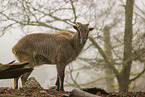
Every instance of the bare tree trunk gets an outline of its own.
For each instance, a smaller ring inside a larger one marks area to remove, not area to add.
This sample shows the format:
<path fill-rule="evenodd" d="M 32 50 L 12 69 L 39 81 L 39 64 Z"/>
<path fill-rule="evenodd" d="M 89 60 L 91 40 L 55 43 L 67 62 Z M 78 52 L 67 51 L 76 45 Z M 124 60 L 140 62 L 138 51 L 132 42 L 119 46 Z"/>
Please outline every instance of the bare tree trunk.
<path fill-rule="evenodd" d="M 133 12 L 134 0 L 126 0 L 125 13 L 125 25 L 124 40 L 124 56 L 123 54 L 124 59 L 123 60 L 125 64 L 123 64 L 123 68 L 121 72 L 120 71 L 120 76 L 118 80 L 119 84 L 119 91 L 127 92 L 129 88 L 129 86 L 130 78 L 129 80 L 130 72 L 131 68 L 132 60 L 130 60 L 126 62 L 125 61 L 131 57 L 132 53 L 132 44 L 133 28 L 132 22 L 133 16 Z"/>
<path fill-rule="evenodd" d="M 109 27 L 106 25 L 103 30 L 103 34 L 104 46 L 104 50 L 109 59 L 111 59 L 112 54 L 111 49 L 110 34 L 110 27 Z M 108 92 L 110 92 L 114 91 L 114 85 L 113 87 L 114 79 L 112 69 L 110 69 L 108 64 L 106 62 L 105 69 L 106 83 L 106 87 Z"/>

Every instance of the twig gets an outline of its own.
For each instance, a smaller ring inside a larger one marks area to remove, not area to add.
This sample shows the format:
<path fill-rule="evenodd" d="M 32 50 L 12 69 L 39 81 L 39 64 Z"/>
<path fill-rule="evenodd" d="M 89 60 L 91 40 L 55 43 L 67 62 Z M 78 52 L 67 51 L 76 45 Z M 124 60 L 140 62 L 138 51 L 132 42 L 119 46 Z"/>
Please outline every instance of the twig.
<path fill-rule="evenodd" d="M 77 85 L 77 88 L 81 88 L 80 87 L 76 81 L 76 79 L 75 81 L 72 75 L 73 69 L 74 68 L 71 69 L 69 65 L 70 72 L 70 76 L 72 80 L 76 87 Z"/>
<path fill-rule="evenodd" d="M 130 82 L 134 81 L 144 74 L 145 70 L 145 65 L 144 63 L 144 68 L 138 75 L 131 79 L 130 79 L 129 83 L 132 83 Z"/>
<path fill-rule="evenodd" d="M 109 60 L 107 56 L 103 50 L 93 38 L 94 37 L 89 37 L 89 38 L 92 43 L 98 50 L 100 54 L 101 54 L 105 61 L 113 71 L 117 78 L 119 78 L 119 72 L 116 67 L 112 64 L 111 60 Z"/>
<path fill-rule="evenodd" d="M 95 83 L 95 82 L 106 79 L 106 76 L 104 76 L 93 80 L 89 82 L 78 84 L 80 86 L 84 86 Z M 69 83 L 64 86 L 71 86 L 69 85 L 73 86 L 76 84 L 73 84 L 66 82 Z"/>
<path fill-rule="evenodd" d="M 74 22 L 75 24 L 77 19 L 76 10 L 73 3 L 75 3 L 71 0 L 70 0 L 73 12 L 74 16 Z"/>

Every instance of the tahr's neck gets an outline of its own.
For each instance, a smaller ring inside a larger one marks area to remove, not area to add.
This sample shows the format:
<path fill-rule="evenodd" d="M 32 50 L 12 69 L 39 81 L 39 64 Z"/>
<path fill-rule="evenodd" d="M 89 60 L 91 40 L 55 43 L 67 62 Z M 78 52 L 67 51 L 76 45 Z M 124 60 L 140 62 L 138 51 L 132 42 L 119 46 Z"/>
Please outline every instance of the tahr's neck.
<path fill-rule="evenodd" d="M 76 34 L 75 32 L 71 39 L 71 42 L 74 49 L 77 55 L 78 54 L 79 54 L 83 48 L 84 46 L 84 44 L 81 44 L 80 41 L 79 35 L 77 31 Z"/>

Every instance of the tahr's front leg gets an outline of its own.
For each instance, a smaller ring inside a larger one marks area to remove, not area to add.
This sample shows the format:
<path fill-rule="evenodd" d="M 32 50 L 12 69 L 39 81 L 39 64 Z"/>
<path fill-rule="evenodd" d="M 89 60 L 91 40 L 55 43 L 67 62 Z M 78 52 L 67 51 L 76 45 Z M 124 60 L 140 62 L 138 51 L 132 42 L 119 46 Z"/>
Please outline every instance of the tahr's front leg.
<path fill-rule="evenodd" d="M 18 82 L 19 76 L 18 78 L 14 78 L 14 89 L 18 89 Z"/>
<path fill-rule="evenodd" d="M 57 82 L 56 80 L 57 91 L 64 91 L 64 84 L 65 70 L 65 64 L 64 66 L 62 65 L 57 65 Z"/>

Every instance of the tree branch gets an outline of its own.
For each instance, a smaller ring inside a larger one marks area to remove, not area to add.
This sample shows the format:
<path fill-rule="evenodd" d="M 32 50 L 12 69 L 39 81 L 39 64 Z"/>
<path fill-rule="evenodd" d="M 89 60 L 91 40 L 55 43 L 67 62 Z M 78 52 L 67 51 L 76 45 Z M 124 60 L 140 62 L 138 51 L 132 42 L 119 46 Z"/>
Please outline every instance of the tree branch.
<path fill-rule="evenodd" d="M 144 74 L 145 70 L 145 66 L 144 68 L 138 75 L 131 79 L 130 79 L 129 83 L 132 83 L 130 82 L 134 81 Z"/>
<path fill-rule="evenodd" d="M 110 69 L 113 71 L 117 78 L 119 77 L 119 73 L 115 66 L 114 67 L 111 61 L 107 56 L 100 46 L 98 44 L 93 38 L 94 37 L 89 37 L 89 39 L 92 43 L 98 50 L 100 54 L 101 54 L 104 59 L 104 61 L 108 64 Z"/>
<path fill-rule="evenodd" d="M 71 69 L 69 65 L 70 74 L 69 72 L 71 79 L 75 85 L 76 86 L 78 87 L 76 88 L 81 88 L 78 84 L 76 80 L 74 79 L 72 74 L 73 70 L 73 68 Z"/>
<path fill-rule="evenodd" d="M 96 82 L 102 80 L 106 78 L 106 76 L 104 76 L 93 80 L 89 82 L 78 84 L 80 86 L 84 86 L 95 83 Z M 69 85 L 73 86 L 76 84 L 74 84 L 68 83 L 70 84 L 65 84 L 65 86 L 71 86 Z"/>
<path fill-rule="evenodd" d="M 52 18 L 56 21 L 56 20 L 61 21 L 67 24 L 72 26 L 72 24 L 70 24 L 74 22 L 69 21 L 72 19 L 62 19 L 58 17 L 51 15 L 54 13 L 60 10 L 67 9 L 65 8 L 57 9 L 54 11 L 49 13 L 49 14 L 45 12 L 35 8 L 36 7 L 33 7 L 32 3 L 31 5 L 32 9 L 41 13 L 45 15 L 42 16 L 45 17 L 43 16 L 48 16 Z M 71 22 L 71 23 L 66 22 L 68 21 Z M 42 18 L 42 17 L 40 18 L 41 20 Z"/>
<path fill-rule="evenodd" d="M 74 16 L 74 23 L 76 23 L 77 17 L 76 13 L 76 9 L 75 8 L 72 0 L 70 0 L 73 12 Z"/>
<path fill-rule="evenodd" d="M 24 21 L 19 21 L 15 19 L 9 17 L 5 14 L 2 12 L 0 12 L 0 14 L 1 14 L 7 18 L 7 19 L 15 22 L 15 23 L 10 24 L 10 26 L 11 26 L 18 23 L 18 24 L 26 26 L 26 25 L 37 26 L 41 26 L 50 28 L 55 30 L 64 31 L 64 30 L 70 32 L 71 33 L 75 33 L 72 31 L 63 29 L 59 29 L 59 28 L 48 25 L 45 23 L 41 22 L 37 21 L 39 22 L 35 21 L 30 21 L 28 25 L 27 20 L 26 22 Z"/>

